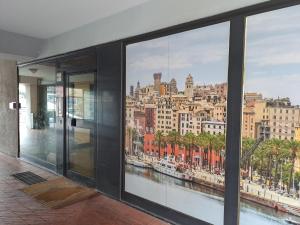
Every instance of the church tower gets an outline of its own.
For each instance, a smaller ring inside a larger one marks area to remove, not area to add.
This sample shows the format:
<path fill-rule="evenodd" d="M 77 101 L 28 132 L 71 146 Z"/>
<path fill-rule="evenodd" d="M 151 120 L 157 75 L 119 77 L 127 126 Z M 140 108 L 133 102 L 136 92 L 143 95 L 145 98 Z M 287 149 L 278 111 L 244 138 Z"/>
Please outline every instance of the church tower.
<path fill-rule="evenodd" d="M 193 83 L 193 78 L 190 73 L 186 79 L 185 85 L 185 89 L 184 93 L 186 97 L 187 96 L 189 99 L 193 97 L 193 88 L 194 90 Z"/>

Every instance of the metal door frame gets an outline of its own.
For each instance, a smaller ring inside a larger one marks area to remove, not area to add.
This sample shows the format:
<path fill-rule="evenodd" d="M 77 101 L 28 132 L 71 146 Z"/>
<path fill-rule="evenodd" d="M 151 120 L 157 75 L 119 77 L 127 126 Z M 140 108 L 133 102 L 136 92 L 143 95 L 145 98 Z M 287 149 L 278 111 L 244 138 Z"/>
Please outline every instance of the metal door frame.
<path fill-rule="evenodd" d="M 97 173 L 96 165 L 97 161 L 96 162 L 97 156 L 97 138 L 96 113 L 96 108 L 97 104 L 96 99 L 97 88 L 96 77 L 97 72 L 93 70 L 89 70 L 87 71 L 83 71 L 69 72 L 71 73 L 65 72 L 64 75 L 64 116 L 65 120 L 64 129 L 64 141 L 63 164 L 63 175 L 70 179 L 86 185 L 91 187 L 95 187 L 96 185 Z M 68 103 L 67 98 L 68 100 L 69 94 L 67 90 L 69 86 L 69 78 L 70 76 L 79 75 L 84 75 L 87 74 L 93 74 L 94 76 L 94 89 L 93 87 L 94 95 L 94 118 L 93 139 L 94 155 L 93 153 L 94 161 L 94 178 L 86 177 L 77 172 L 72 170 L 68 168 L 69 158 L 69 141 L 68 143 L 69 137 L 68 130 L 69 128 L 68 123 L 69 119 L 67 115 Z"/>

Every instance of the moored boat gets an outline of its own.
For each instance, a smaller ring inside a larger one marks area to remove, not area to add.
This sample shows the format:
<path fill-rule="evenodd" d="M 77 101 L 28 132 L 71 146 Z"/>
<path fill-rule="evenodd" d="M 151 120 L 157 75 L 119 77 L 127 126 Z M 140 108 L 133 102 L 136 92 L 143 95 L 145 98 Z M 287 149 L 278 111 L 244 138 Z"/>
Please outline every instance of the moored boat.
<path fill-rule="evenodd" d="M 126 156 L 125 161 L 126 159 L 126 163 L 137 167 L 146 168 L 152 168 L 152 165 L 149 163 L 142 160 L 137 157 L 131 156 L 132 157 Z"/>
<path fill-rule="evenodd" d="M 193 174 L 174 162 L 172 162 L 164 159 L 157 162 L 153 163 L 153 167 L 155 171 L 171 176 L 179 179 L 188 181 L 192 181 L 193 177 Z"/>
<path fill-rule="evenodd" d="M 289 218 L 284 220 L 286 221 L 286 222 L 290 224 L 296 225 L 300 225 L 300 222 L 298 222 Z"/>

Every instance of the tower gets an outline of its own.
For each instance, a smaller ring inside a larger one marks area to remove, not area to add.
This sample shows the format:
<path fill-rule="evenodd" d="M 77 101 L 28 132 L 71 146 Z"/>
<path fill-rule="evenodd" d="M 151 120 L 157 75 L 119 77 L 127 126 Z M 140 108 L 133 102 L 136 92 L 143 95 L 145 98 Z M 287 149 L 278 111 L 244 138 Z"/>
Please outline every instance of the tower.
<path fill-rule="evenodd" d="M 159 94 L 161 81 L 162 74 L 160 73 L 155 73 L 153 74 L 154 82 L 154 90 L 158 92 Z"/>
<path fill-rule="evenodd" d="M 130 96 L 133 97 L 134 97 L 134 86 L 132 84 L 130 87 Z"/>
<path fill-rule="evenodd" d="M 193 78 L 190 73 L 186 79 L 185 85 L 185 89 L 184 93 L 188 98 L 192 98 L 193 96 Z"/>
<path fill-rule="evenodd" d="M 177 84 L 176 80 L 173 78 L 172 80 L 171 78 L 170 85 L 170 93 L 173 94 L 177 94 L 178 93 Z"/>
<path fill-rule="evenodd" d="M 135 96 L 134 96 L 136 100 L 139 100 L 140 84 L 139 80 L 137 83 L 137 86 L 135 90 Z"/>

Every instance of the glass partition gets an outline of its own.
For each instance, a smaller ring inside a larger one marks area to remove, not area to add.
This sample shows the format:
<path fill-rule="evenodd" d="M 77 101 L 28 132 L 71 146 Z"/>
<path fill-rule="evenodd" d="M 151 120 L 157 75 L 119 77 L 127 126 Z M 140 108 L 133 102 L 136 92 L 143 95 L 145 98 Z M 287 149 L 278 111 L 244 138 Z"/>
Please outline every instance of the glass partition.
<path fill-rule="evenodd" d="M 34 161 L 45 163 L 53 167 L 56 163 L 57 131 L 57 116 L 62 113 L 62 87 L 56 85 L 56 79 L 55 66 L 50 64 L 45 65 L 39 64 L 27 66 L 19 69 L 19 99 L 21 104 L 20 115 L 20 155 L 21 157 L 30 159 Z"/>
<path fill-rule="evenodd" d="M 299 195 L 300 173 L 300 107 L 300 96 L 299 92 L 300 82 L 300 75 L 299 71 L 300 65 L 300 5 L 287 8 L 247 17 L 247 35 L 246 50 L 247 54 L 245 60 L 246 69 L 243 111 L 241 173 L 241 206 L 240 225 L 254 224 L 267 225 L 292 224 L 300 224 L 300 202 Z"/>
<path fill-rule="evenodd" d="M 95 100 L 95 73 L 78 73 L 74 74 L 67 74 L 66 104 L 67 136 L 66 135 L 67 141 L 67 169 L 76 172 L 82 176 L 94 178 L 95 176 L 95 165 L 94 161 L 95 147 Z"/>
<path fill-rule="evenodd" d="M 224 175 L 226 120 L 229 29 L 229 22 L 215 25 L 138 43 L 128 45 L 126 49 L 126 125 L 125 130 L 126 138 L 124 151 L 126 156 L 125 175 L 125 191 L 151 201 L 173 209 L 198 219 L 214 224 L 223 224 L 223 217 L 224 205 L 223 201 L 224 189 Z"/>

